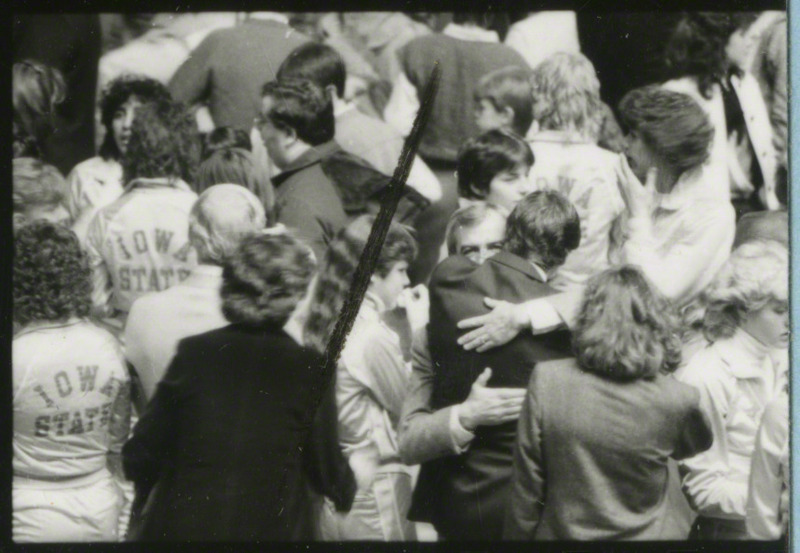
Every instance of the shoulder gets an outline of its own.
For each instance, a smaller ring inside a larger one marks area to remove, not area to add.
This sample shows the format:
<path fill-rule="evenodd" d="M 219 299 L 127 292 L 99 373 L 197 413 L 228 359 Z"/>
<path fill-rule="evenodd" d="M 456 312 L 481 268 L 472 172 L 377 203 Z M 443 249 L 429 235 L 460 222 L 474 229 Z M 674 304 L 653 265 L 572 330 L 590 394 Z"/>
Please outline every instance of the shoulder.
<path fill-rule="evenodd" d="M 696 352 L 689 360 L 685 367 L 675 375 L 682 382 L 703 389 L 711 389 L 722 387 L 735 380 L 727 369 L 727 365 L 719 350 L 719 343 L 708 346 Z"/>
<path fill-rule="evenodd" d="M 451 255 L 436 266 L 430 280 L 430 289 L 440 286 L 450 283 L 463 281 L 477 270 L 478 266 L 465 257 L 460 255 Z"/>

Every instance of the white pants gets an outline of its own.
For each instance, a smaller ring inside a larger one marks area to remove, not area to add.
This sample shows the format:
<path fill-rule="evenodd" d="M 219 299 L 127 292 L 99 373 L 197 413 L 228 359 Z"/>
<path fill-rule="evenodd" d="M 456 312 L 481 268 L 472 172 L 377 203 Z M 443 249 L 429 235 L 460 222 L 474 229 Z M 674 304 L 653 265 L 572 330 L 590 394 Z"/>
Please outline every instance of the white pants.
<path fill-rule="evenodd" d="M 60 542 L 119 541 L 118 526 L 123 505 L 123 494 L 118 484 L 109 472 L 105 470 L 98 477 L 78 479 L 70 485 L 63 482 L 55 483 L 15 478 L 12 490 L 13 521 L 12 534 L 14 542 Z"/>

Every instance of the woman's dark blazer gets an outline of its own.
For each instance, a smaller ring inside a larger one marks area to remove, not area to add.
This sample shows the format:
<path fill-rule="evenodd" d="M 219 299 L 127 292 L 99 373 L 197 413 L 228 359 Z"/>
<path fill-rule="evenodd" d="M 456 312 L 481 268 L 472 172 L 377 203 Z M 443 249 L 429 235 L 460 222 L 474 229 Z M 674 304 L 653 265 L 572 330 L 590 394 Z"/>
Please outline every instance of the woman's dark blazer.
<path fill-rule="evenodd" d="M 313 490 L 331 496 L 340 508 L 348 509 L 354 489 L 352 473 L 340 454 L 335 430 L 336 412 L 330 385 L 315 416 L 314 396 L 329 380 L 321 376 L 321 357 L 301 347 L 279 328 L 232 325 L 180 341 L 176 356 L 123 451 L 125 473 L 136 484 L 138 504 L 147 497 L 133 540 L 249 541 L 258 540 L 313 540 Z"/>
<path fill-rule="evenodd" d="M 659 375 L 655 379 L 618 382 L 581 370 L 573 358 L 538 364 L 532 374 L 519 422 L 515 449 L 512 491 L 506 512 L 505 539 L 541 540 L 683 540 L 687 538 L 687 528 L 669 495 L 668 459 L 685 459 L 708 449 L 712 442 L 711 426 L 699 407 L 699 391 L 667 375 Z"/>

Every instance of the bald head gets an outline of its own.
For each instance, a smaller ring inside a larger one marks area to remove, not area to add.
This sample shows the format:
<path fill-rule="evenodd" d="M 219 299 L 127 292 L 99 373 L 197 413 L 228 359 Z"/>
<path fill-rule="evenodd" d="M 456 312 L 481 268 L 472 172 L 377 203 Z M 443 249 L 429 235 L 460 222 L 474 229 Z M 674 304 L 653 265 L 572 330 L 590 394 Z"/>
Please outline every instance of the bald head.
<path fill-rule="evenodd" d="M 266 224 L 266 217 L 263 205 L 254 194 L 242 186 L 234 184 L 220 184 L 209 187 L 201 194 L 190 212 L 189 225 L 189 238 L 198 255 L 199 263 L 221 265 L 228 256 L 234 252 L 243 236 L 263 230 Z"/>

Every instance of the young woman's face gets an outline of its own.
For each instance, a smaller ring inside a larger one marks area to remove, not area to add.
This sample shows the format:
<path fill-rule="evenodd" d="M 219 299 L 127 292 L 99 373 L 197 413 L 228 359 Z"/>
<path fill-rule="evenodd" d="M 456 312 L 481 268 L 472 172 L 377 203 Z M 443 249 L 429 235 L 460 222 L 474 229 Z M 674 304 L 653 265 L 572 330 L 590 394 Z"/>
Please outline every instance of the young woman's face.
<path fill-rule="evenodd" d="M 136 109 L 142 105 L 141 100 L 135 95 L 131 95 L 116 111 L 112 119 L 112 129 L 115 142 L 120 152 L 124 154 L 126 152 L 132 124 Z"/>
<path fill-rule="evenodd" d="M 766 346 L 772 349 L 788 348 L 790 336 L 788 305 L 785 301 L 781 302 L 773 300 L 762 308 L 748 313 L 742 325 L 743 329 Z"/>
<path fill-rule="evenodd" d="M 490 182 L 488 194 L 484 200 L 495 204 L 511 212 L 518 202 L 528 194 L 535 190 L 529 178 L 530 166 L 523 165 L 519 165 L 510 170 L 498 173 Z"/>
<path fill-rule="evenodd" d="M 386 309 L 391 310 L 397 306 L 397 299 L 401 292 L 411 284 L 407 273 L 408 267 L 408 262 L 401 261 L 394 264 L 386 275 L 382 277 L 377 274 L 372 274 L 371 281 L 370 290 L 380 297 Z"/>
<path fill-rule="evenodd" d="M 498 213 L 490 212 L 485 219 L 475 226 L 460 229 L 457 241 L 457 252 L 479 265 L 502 249 L 505 234 L 506 220 Z"/>

